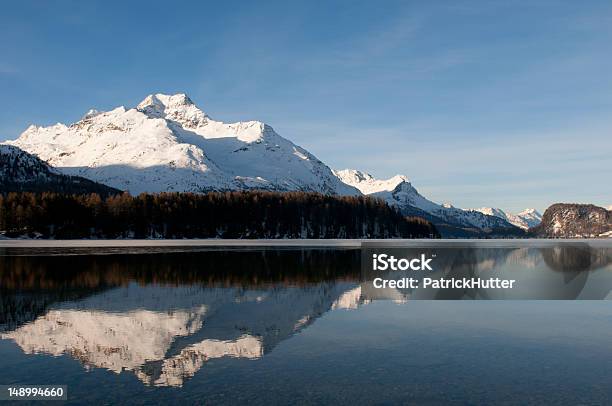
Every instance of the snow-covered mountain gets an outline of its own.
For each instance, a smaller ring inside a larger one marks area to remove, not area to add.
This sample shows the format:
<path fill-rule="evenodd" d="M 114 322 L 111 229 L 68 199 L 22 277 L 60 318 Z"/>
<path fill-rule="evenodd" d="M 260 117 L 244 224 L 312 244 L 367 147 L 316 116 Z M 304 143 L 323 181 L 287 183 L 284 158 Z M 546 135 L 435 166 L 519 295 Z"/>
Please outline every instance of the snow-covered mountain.
<path fill-rule="evenodd" d="M 136 107 L 127 109 L 122 106 L 106 112 L 91 110 L 79 121 L 70 125 L 58 124 L 47 127 L 30 126 L 17 140 L 7 142 L 46 161 L 63 173 L 82 176 L 134 194 L 142 192 L 231 190 L 258 189 L 285 191 L 302 190 L 327 194 L 356 195 L 358 191 L 339 180 L 326 165 L 309 152 L 277 134 L 270 126 L 258 121 L 250 121 L 227 124 L 212 119 L 195 105 L 185 94 L 166 95 L 154 94 L 147 97 Z"/>
<path fill-rule="evenodd" d="M 104 112 L 91 109 L 77 122 L 69 125 L 59 124 L 47 127 L 31 126 L 15 140 L 5 142 L 36 156 L 57 168 L 58 173 L 81 176 L 135 194 L 143 192 L 184 191 L 196 192 L 259 189 L 281 191 L 306 191 L 334 195 L 372 195 L 400 208 L 404 214 L 424 217 L 440 227 L 457 230 L 452 236 L 474 236 L 473 232 L 496 233 L 500 230 L 516 232 L 514 224 L 524 228 L 535 214 L 527 213 L 521 218 L 484 213 L 480 210 L 466 210 L 436 203 L 422 196 L 403 175 L 398 175 L 386 180 L 377 179 L 366 173 L 355 170 L 344 170 L 335 172 L 309 152 L 277 134 L 270 126 L 258 121 L 237 122 L 229 124 L 213 120 L 184 94 L 151 94 L 134 108 L 120 107 Z"/>
<path fill-rule="evenodd" d="M 386 180 L 379 180 L 367 173 L 352 169 L 346 169 L 334 172 L 338 178 L 347 184 L 355 187 L 365 194 L 385 200 L 388 204 L 398 207 L 404 214 L 422 216 L 433 222 L 437 226 L 450 226 L 462 228 L 473 228 L 483 231 L 490 231 L 502 229 L 511 230 L 515 227 L 506 220 L 496 216 L 484 214 L 478 211 L 460 209 L 448 204 L 438 204 L 422 196 L 412 185 L 405 176 L 398 175 Z"/>
<path fill-rule="evenodd" d="M 527 209 L 517 214 L 508 213 L 499 208 L 483 207 L 475 210 L 484 214 L 501 218 L 518 227 L 527 230 L 540 224 L 542 216 L 536 209 Z"/>
<path fill-rule="evenodd" d="M 524 221 L 529 228 L 539 225 L 542 220 L 542 214 L 535 209 L 529 208 L 515 215 Z"/>
<path fill-rule="evenodd" d="M 346 170 L 332 171 L 336 176 L 345 183 L 353 186 L 360 190 L 363 194 L 367 195 L 373 193 L 384 191 L 393 191 L 401 182 L 408 182 L 408 177 L 401 175 L 396 175 L 391 178 L 384 180 L 376 179 L 370 174 L 352 169 L 344 169 Z"/>
<path fill-rule="evenodd" d="M 33 192 L 40 191 L 52 191 L 70 193 L 89 193 L 96 192 L 102 194 L 120 193 L 119 191 L 80 177 L 63 175 L 43 161 L 37 157 L 11 145 L 0 145 L 0 192 L 11 191 Z"/>

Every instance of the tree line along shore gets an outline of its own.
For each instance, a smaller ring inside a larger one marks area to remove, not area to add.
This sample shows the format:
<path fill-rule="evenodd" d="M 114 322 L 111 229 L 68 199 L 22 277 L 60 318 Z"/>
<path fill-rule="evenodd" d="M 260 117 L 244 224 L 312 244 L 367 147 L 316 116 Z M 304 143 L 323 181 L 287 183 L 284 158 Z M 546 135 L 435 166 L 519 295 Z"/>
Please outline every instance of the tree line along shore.
<path fill-rule="evenodd" d="M 362 196 L 329 196 L 316 193 L 296 192 L 242 191 L 238 192 L 176 193 L 141 194 L 136 197 L 126 193 L 104 195 L 96 193 L 72 194 L 45 192 L 13 192 L 0 194 L 0 232 L 4 237 L 72 239 L 91 238 L 240 238 L 439 238 L 439 233 L 431 223 L 419 217 L 407 217 L 381 200 Z"/>

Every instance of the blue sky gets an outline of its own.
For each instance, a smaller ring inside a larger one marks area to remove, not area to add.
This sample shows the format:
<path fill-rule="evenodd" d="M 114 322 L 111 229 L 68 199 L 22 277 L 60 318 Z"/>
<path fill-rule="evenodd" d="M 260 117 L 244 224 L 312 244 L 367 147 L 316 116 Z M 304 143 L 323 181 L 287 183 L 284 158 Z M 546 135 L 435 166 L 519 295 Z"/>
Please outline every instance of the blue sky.
<path fill-rule="evenodd" d="M 349 1 L 183 2 L 43 2 L 15 1 L 3 3 L 0 21 L 0 140 L 16 138 L 31 122 L 40 125 L 76 121 L 90 108 L 109 109 L 119 105 L 134 106 L 150 92 L 186 93 L 213 118 L 225 121 L 256 119 L 269 123 L 282 135 L 303 146 L 334 168 L 348 167 L 366 170 L 380 178 L 405 173 L 425 196 L 461 207 L 495 206 L 515 212 L 529 206 L 542 210 L 555 201 L 612 204 L 612 2 L 606 1 L 510 1 L 365 2 Z"/>

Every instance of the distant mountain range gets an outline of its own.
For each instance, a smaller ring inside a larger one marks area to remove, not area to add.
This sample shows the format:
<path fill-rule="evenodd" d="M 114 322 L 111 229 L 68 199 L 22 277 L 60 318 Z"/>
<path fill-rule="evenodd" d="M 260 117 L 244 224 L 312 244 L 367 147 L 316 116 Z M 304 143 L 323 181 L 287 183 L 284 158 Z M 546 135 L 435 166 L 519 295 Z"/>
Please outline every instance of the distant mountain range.
<path fill-rule="evenodd" d="M 47 167 L 51 174 L 72 176 L 73 181 L 83 182 L 84 178 L 110 186 L 114 190 L 126 190 L 133 194 L 144 192 L 181 191 L 197 192 L 239 190 L 303 191 L 334 195 L 370 195 L 381 198 L 389 204 L 397 207 L 406 215 L 423 217 L 433 222 L 444 236 L 473 237 L 504 235 L 523 235 L 525 230 L 538 224 L 542 216 L 532 208 L 515 215 L 496 208 L 462 209 L 446 204 L 438 204 L 422 196 L 403 175 L 398 175 L 386 180 L 379 180 L 366 173 L 356 170 L 334 171 L 308 151 L 277 134 L 270 126 L 258 121 L 248 121 L 229 124 L 214 120 L 199 108 L 184 94 L 167 95 L 154 93 L 132 108 L 119 107 L 106 112 L 90 110 L 77 122 L 69 125 L 57 124 L 47 127 L 31 126 L 15 140 L 5 142 L 37 157 L 56 169 Z M 20 182 L 17 177 L 13 189 Z"/>
<path fill-rule="evenodd" d="M 475 210 L 487 215 L 495 216 L 503 219 L 516 226 L 525 230 L 537 226 L 541 222 L 542 216 L 536 209 L 526 209 L 517 214 L 508 213 L 502 210 L 497 208 L 483 207 Z"/>
<path fill-rule="evenodd" d="M 408 180 L 406 176 L 398 175 L 386 180 L 380 180 L 367 173 L 352 169 L 346 169 L 334 172 L 343 182 L 355 187 L 365 194 L 383 199 L 389 204 L 397 207 L 406 215 L 423 217 L 435 224 L 443 235 L 457 237 L 472 237 L 486 235 L 513 235 L 520 236 L 526 228 L 522 222 L 512 223 L 501 209 L 490 209 L 489 213 L 478 210 L 466 210 L 454 207 L 449 204 L 438 204 L 422 196 L 412 185 Z M 529 209 L 522 213 L 532 213 L 539 215 L 534 209 Z M 513 220 L 518 220 L 518 216 L 513 216 Z"/>

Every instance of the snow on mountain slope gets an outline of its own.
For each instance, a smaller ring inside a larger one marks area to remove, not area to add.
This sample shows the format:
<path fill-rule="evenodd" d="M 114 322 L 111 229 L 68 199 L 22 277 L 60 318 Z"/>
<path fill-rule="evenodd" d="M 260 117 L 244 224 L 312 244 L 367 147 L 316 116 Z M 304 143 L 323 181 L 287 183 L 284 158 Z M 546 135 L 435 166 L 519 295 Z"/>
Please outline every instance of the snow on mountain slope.
<path fill-rule="evenodd" d="M 364 194 L 369 194 L 382 191 L 393 191 L 400 183 L 408 181 L 407 177 L 400 174 L 386 180 L 375 179 L 372 175 L 353 169 L 343 169 L 345 170 L 333 171 L 333 172 L 337 177 L 345 183 L 353 186 L 360 190 Z"/>
<path fill-rule="evenodd" d="M 487 215 L 489 215 L 499 217 L 507 220 L 508 219 L 507 215 L 502 209 L 487 207 L 481 207 L 483 208 L 473 209 Z"/>
<path fill-rule="evenodd" d="M 372 175 L 356 170 L 347 169 L 334 172 L 339 179 L 348 184 L 355 187 L 365 194 L 383 199 L 389 204 L 400 208 L 404 214 L 418 215 L 424 212 L 445 222 L 465 227 L 475 227 L 479 229 L 491 229 L 513 227 L 507 221 L 498 217 L 481 213 L 477 211 L 456 208 L 449 204 L 440 205 L 427 199 L 415 189 L 405 176 L 398 175 L 386 180 L 377 180 Z M 436 224 L 436 219 L 432 219 Z"/>
<path fill-rule="evenodd" d="M 542 214 L 535 209 L 525 209 L 525 210 L 515 215 L 524 221 L 529 228 L 539 225 L 542 220 Z"/>
<path fill-rule="evenodd" d="M 498 208 L 484 207 L 474 210 L 484 214 L 501 218 L 516 226 L 525 230 L 538 225 L 541 221 L 542 216 L 536 209 L 527 209 L 517 214 L 508 213 Z"/>
<path fill-rule="evenodd" d="M 258 121 L 241 122 L 229 124 L 213 120 L 201 110 L 184 94 L 167 95 L 157 94 L 148 96 L 135 108 L 126 109 L 122 106 L 107 112 L 89 110 L 80 121 L 68 126 L 61 124 L 45 127 L 30 126 L 17 140 L 6 142 L 44 159 L 64 173 L 83 176 L 132 193 L 171 191 L 193 191 L 259 189 L 286 191 L 294 190 L 311 191 L 328 194 L 357 195 L 359 191 L 341 182 L 327 166 L 307 151 L 277 134 L 270 126 Z"/>

